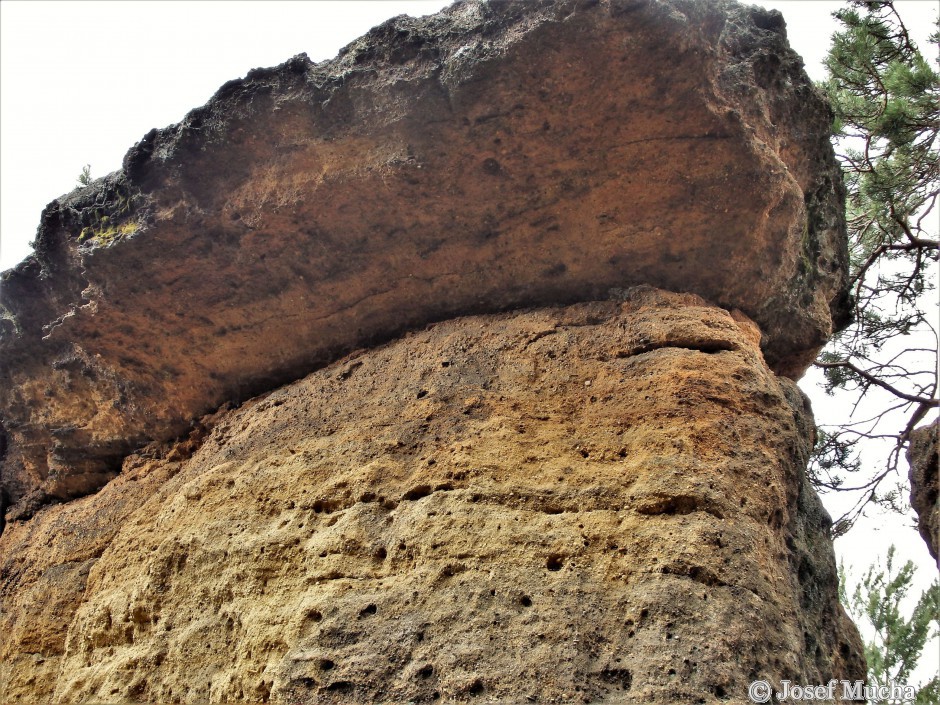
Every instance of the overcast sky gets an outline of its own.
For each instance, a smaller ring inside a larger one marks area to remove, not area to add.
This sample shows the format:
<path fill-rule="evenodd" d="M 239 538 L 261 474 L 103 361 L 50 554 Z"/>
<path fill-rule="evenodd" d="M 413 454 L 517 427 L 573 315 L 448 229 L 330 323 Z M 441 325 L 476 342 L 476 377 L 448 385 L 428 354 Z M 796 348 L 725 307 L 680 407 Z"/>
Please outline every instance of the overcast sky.
<path fill-rule="evenodd" d="M 340 48 L 392 15 L 428 15 L 450 3 L 441 0 L 365 2 L 99 2 L 4 0 L 0 4 L 0 270 L 11 267 L 28 254 L 42 208 L 54 198 L 71 190 L 85 163 L 96 178 L 119 168 L 125 151 L 152 128 L 179 122 L 189 110 L 203 104 L 227 80 L 245 75 L 250 68 L 276 65 L 303 51 L 315 62 L 333 57 Z M 804 58 L 811 78 L 823 79 L 821 63 L 836 25 L 829 15 L 843 3 L 818 0 L 766 0 L 754 3 L 778 9 L 785 15 L 791 44 Z M 911 528 L 898 528 L 905 520 L 879 517 L 865 523 L 836 544 L 848 564 L 863 566 L 895 541 L 902 557 L 917 561 L 924 584 L 934 570 L 925 547 Z M 899 0 L 896 4 L 923 45 L 937 11 L 936 1 Z M 818 394 L 812 394 L 817 417 L 824 417 L 827 401 Z"/>

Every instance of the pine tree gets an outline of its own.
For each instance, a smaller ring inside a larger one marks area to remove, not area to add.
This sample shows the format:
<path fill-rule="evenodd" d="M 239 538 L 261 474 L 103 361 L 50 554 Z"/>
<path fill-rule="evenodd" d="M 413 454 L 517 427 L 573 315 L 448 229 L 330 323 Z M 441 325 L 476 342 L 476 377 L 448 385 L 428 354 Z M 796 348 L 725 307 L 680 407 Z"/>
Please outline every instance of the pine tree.
<path fill-rule="evenodd" d="M 840 569 L 840 596 L 845 607 L 863 630 L 874 634 L 874 638 L 865 643 L 865 654 L 868 665 L 868 683 L 872 685 L 910 684 L 910 678 L 929 640 L 937 638 L 937 627 L 940 622 L 940 582 L 935 581 L 920 597 L 909 616 L 903 614 L 903 603 L 910 590 L 915 571 L 913 563 L 908 561 L 895 573 L 894 566 L 895 547 L 890 546 L 883 569 L 876 563 L 869 567 L 861 582 L 856 585 L 851 595 L 847 595 L 845 570 Z M 916 705 L 935 705 L 940 702 L 940 676 L 936 676 L 918 688 Z M 927 663 L 937 663 L 936 655 L 927 654 Z"/>
<path fill-rule="evenodd" d="M 875 399 L 880 408 L 866 419 L 848 419 L 821 429 L 811 476 L 821 489 L 857 491 L 858 504 L 835 525 L 836 536 L 848 529 L 870 500 L 903 510 L 897 469 L 911 432 L 937 409 L 937 335 L 925 298 L 935 285 L 938 252 L 936 203 L 940 187 L 940 164 L 938 158 L 940 123 L 940 76 L 914 44 L 892 1 L 851 0 L 849 6 L 834 13 L 844 28 L 835 35 L 826 62 L 829 78 L 823 85 L 835 111 L 834 136 L 847 187 L 847 213 L 850 247 L 850 281 L 854 304 L 854 323 L 836 336 L 814 364 L 824 372 L 827 393 L 838 390 L 853 395 L 852 412 L 865 400 Z M 886 457 L 878 469 L 862 468 L 858 451 L 867 438 L 889 442 Z M 929 37 L 935 58 L 940 32 Z M 871 475 L 858 481 L 860 471 Z"/>

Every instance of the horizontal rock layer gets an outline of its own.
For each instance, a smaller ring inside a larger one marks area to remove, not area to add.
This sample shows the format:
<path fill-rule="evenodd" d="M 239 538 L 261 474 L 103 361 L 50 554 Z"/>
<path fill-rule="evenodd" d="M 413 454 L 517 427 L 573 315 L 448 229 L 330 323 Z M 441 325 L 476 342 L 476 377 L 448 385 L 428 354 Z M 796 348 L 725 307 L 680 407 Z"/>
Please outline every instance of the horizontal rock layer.
<path fill-rule="evenodd" d="M 609 288 L 644 283 L 696 294 L 749 315 L 763 330 L 762 349 L 775 372 L 797 377 L 843 315 L 846 256 L 839 175 L 828 141 L 830 116 L 787 44 L 781 15 L 722 1 L 525 2 L 461 3 L 429 19 L 393 19 L 349 46 L 333 61 L 314 65 L 303 56 L 227 84 L 204 106 L 169 128 L 152 131 L 127 154 L 123 170 L 52 203 L 43 213 L 34 256 L 4 275 L 0 295 L 0 415 L 6 435 L 0 498 L 11 520 L 26 517 L 43 503 L 91 492 L 115 475 L 125 454 L 145 444 L 186 434 L 194 419 L 228 401 L 240 401 L 301 376 L 346 352 L 455 315 L 605 297 Z"/>
<path fill-rule="evenodd" d="M 204 421 L 205 429 L 181 446 L 151 448 L 126 460 L 121 476 L 94 495 L 40 510 L 29 522 L 12 522 L 0 539 L 0 698 L 6 703 L 112 701 L 326 703 L 465 701 L 675 703 L 747 702 L 747 683 L 757 678 L 812 683 L 865 677 L 858 636 L 840 608 L 827 517 L 803 473 L 814 428 L 806 401 L 792 382 L 775 376 L 763 363 L 755 324 L 694 297 L 641 288 L 624 292 L 620 300 L 452 320 L 327 367 L 304 379 Z"/>

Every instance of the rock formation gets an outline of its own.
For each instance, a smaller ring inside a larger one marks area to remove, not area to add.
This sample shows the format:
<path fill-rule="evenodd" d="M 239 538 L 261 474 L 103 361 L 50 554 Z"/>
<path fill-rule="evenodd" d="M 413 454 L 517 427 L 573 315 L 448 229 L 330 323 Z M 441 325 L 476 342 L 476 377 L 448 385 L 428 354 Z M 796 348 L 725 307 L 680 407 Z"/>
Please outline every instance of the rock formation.
<path fill-rule="evenodd" d="M 808 404 L 793 383 L 846 313 L 846 252 L 839 173 L 828 142 L 830 115 L 789 48 L 781 15 L 720 0 L 458 3 L 432 18 L 390 20 L 321 65 L 300 57 L 229 83 L 180 124 L 153 131 L 129 151 L 121 171 L 56 200 L 43 212 L 35 256 L 4 275 L 0 300 L 0 417 L 3 423 L 2 495 L 6 521 L 0 540 L 0 699 L 4 702 L 390 702 L 491 699 L 507 702 L 744 702 L 751 679 L 816 683 L 865 676 L 859 636 L 838 605 L 828 518 L 804 475 L 814 430 Z"/>
<path fill-rule="evenodd" d="M 696 0 L 677 2 L 463 4 L 426 20 L 394 19 L 351 45 L 335 60 L 314 66 L 303 56 L 228 84 L 180 124 L 150 133 L 128 153 L 123 171 L 51 203 L 43 214 L 36 255 L 4 276 L 0 415 L 8 434 L 2 487 L 18 518 L 46 502 L 92 492 L 115 474 L 124 455 L 147 442 L 179 436 L 198 416 L 301 376 L 338 355 L 421 325 L 456 315 L 603 297 L 610 287 L 644 284 L 697 293 L 719 305 L 741 309 L 761 326 L 768 363 L 779 373 L 798 376 L 841 316 L 845 273 L 839 174 L 828 144 L 830 116 L 786 45 L 782 19 L 773 13 Z"/>
<path fill-rule="evenodd" d="M 370 352 L 349 358 L 214 419 L 212 430 L 190 459 L 177 448 L 131 455 L 120 477 L 96 495 L 47 509 L 6 529 L 5 609 L 9 693 L 54 692 L 53 702 L 82 702 L 87 699 L 308 702 L 409 702 L 483 694 L 503 701 L 578 702 L 607 697 L 640 703 L 743 701 L 749 678 L 819 682 L 861 669 L 854 633 L 838 606 L 827 518 L 803 473 L 813 432 L 805 401 L 791 381 L 774 376 L 762 363 L 755 324 L 690 296 L 636 288 L 617 301 L 448 321 Z M 44 599 L 55 595 L 54 617 Z"/>
<path fill-rule="evenodd" d="M 907 458 L 910 467 L 909 476 L 911 487 L 911 504 L 918 516 L 918 527 L 932 557 L 938 562 L 938 544 L 940 544 L 940 470 L 937 465 L 940 460 L 940 440 L 937 435 L 940 422 L 934 420 L 932 424 L 916 429 L 911 435 Z"/>

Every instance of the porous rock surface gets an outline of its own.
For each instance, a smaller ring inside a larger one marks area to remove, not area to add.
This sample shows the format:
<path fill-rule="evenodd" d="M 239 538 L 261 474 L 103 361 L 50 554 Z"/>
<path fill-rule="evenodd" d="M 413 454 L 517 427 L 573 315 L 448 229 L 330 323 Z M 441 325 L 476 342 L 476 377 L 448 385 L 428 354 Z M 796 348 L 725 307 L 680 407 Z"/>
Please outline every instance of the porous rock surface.
<path fill-rule="evenodd" d="M 43 213 L 34 256 L 4 275 L 0 292 L 0 415 L 5 433 L 0 499 L 8 520 L 24 519 L 44 503 L 86 495 L 117 474 L 124 455 L 144 445 L 185 435 L 195 419 L 229 401 L 241 401 L 294 379 L 354 349 L 451 316 L 603 298 L 611 287 L 645 284 L 701 295 L 716 304 L 746 312 L 762 329 L 762 349 L 773 371 L 796 378 L 845 314 L 845 247 L 839 174 L 828 142 L 830 114 L 788 46 L 780 14 L 721 0 L 520 1 L 459 3 L 431 18 L 395 18 L 352 44 L 333 60 L 314 65 L 304 55 L 229 83 L 179 124 L 151 132 L 127 153 L 122 170 L 51 203 Z"/>
<path fill-rule="evenodd" d="M 777 376 L 764 364 L 755 323 L 692 296 L 637 287 L 613 300 L 449 320 L 373 350 L 354 354 L 303 379 L 203 421 L 199 435 L 179 445 L 153 446 L 126 459 L 121 476 L 96 494 L 39 510 L 31 520 L 12 522 L 0 538 L 0 696 L 5 703 L 150 702 L 492 702 L 747 703 L 747 683 L 757 678 L 813 683 L 865 676 L 858 635 L 838 605 L 828 519 L 804 473 L 814 429 L 807 402 L 792 381 Z"/>
<path fill-rule="evenodd" d="M 925 542 L 932 557 L 940 564 L 938 557 L 938 544 L 940 544 L 940 466 L 940 420 L 915 430 L 911 435 L 907 456 L 911 489 L 911 504 L 918 516 L 918 529 Z"/>

